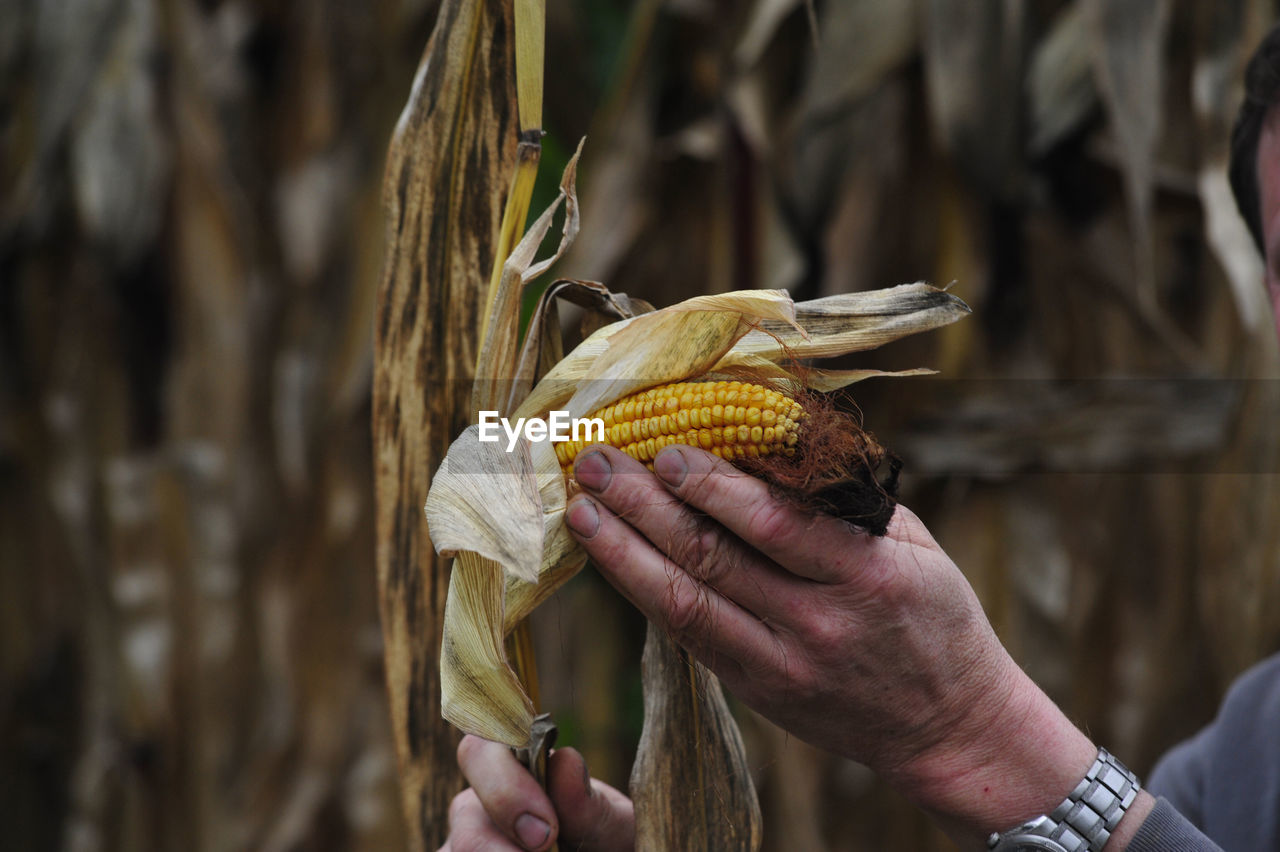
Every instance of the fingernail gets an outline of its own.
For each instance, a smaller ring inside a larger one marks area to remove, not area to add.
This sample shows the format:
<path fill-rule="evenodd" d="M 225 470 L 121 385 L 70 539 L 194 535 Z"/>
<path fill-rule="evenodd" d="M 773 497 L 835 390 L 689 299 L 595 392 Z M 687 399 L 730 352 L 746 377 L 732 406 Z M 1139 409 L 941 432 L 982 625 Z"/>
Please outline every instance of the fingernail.
<path fill-rule="evenodd" d="M 654 470 L 659 477 L 672 486 L 679 487 L 684 481 L 688 472 L 687 461 L 678 447 L 669 447 L 658 453 L 654 462 Z"/>
<path fill-rule="evenodd" d="M 583 537 L 589 539 L 595 536 L 599 529 L 599 516 L 596 507 L 592 501 L 584 498 L 573 501 L 566 513 L 566 520 L 571 529 Z"/>
<path fill-rule="evenodd" d="M 515 824 L 516 833 L 522 844 L 529 850 L 539 850 L 544 846 L 550 837 L 551 827 L 546 821 L 530 813 L 525 813 L 518 818 Z"/>
<path fill-rule="evenodd" d="M 601 491 L 609 485 L 612 473 L 611 466 L 607 458 L 600 451 L 591 451 L 578 459 L 574 472 L 575 478 L 583 486 L 594 491 Z"/>

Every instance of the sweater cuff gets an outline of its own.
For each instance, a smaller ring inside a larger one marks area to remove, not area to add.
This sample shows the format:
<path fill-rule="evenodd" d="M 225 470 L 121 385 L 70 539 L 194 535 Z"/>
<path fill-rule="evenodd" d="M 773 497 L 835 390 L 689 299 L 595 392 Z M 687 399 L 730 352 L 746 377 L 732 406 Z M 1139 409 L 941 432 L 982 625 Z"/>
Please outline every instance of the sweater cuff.
<path fill-rule="evenodd" d="M 1159 797 L 1155 806 L 1144 821 L 1128 847 L 1128 852 L 1221 852 L 1221 848 L 1204 835 L 1163 797 Z"/>

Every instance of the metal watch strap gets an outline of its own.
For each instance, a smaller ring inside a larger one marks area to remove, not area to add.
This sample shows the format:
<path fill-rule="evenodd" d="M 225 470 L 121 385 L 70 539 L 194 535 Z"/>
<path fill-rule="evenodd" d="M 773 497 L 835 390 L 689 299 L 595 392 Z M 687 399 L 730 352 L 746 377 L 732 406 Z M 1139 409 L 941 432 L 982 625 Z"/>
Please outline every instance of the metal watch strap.
<path fill-rule="evenodd" d="M 995 850 L 1002 840 L 1012 840 L 1014 849 L 1025 837 L 1026 848 L 1051 849 L 1055 846 L 1035 842 L 1041 838 L 1051 841 L 1066 852 L 1100 852 L 1141 789 L 1137 777 L 1105 749 L 1100 748 L 1098 755 L 1086 774 L 1069 795 L 1048 817 L 1041 817 L 1003 834 L 991 834 L 987 846 Z"/>

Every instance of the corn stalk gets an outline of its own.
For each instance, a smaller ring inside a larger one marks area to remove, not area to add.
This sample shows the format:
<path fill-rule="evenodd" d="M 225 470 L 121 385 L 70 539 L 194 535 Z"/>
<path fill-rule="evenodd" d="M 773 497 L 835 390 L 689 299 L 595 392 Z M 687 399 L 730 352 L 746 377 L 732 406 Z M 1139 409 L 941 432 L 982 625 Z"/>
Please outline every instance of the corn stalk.
<path fill-rule="evenodd" d="M 445 0 L 390 146 L 383 190 L 387 233 L 385 258 L 376 314 L 373 434 L 376 471 L 377 569 L 388 693 L 401 781 L 401 797 L 413 850 L 437 848 L 446 839 L 448 802 L 463 785 L 454 758 L 457 735 L 441 717 L 438 661 L 450 562 L 435 556 L 420 514 L 431 479 L 453 437 L 467 425 L 488 280 L 517 163 L 518 128 L 514 79 L 514 12 L 508 0 Z"/>

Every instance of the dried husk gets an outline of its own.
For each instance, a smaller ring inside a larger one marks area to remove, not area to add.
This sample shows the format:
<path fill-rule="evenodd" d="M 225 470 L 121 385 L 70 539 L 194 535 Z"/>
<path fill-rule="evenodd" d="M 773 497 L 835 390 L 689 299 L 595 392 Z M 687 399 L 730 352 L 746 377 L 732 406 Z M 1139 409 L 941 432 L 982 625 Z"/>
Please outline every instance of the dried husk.
<path fill-rule="evenodd" d="M 502 442 L 480 442 L 478 425 L 471 425 L 451 446 L 445 460 L 433 479 L 425 509 L 434 545 L 439 555 L 449 557 L 464 551 L 471 551 L 504 567 L 513 575 L 528 582 L 536 582 L 541 561 L 542 509 L 527 440 L 520 442 L 513 452 L 507 452 Z M 491 521 L 496 505 L 502 506 L 503 523 L 496 524 Z M 502 495 L 502 504 L 492 502 L 496 495 Z"/>
<path fill-rule="evenodd" d="M 502 565 L 471 551 L 461 550 L 454 559 L 445 609 L 445 621 L 440 664 L 442 715 L 462 731 L 514 746 L 524 746 L 528 741 L 534 717 L 534 705 L 507 661 L 498 622 L 476 615 L 500 611 L 502 603 Z"/>

